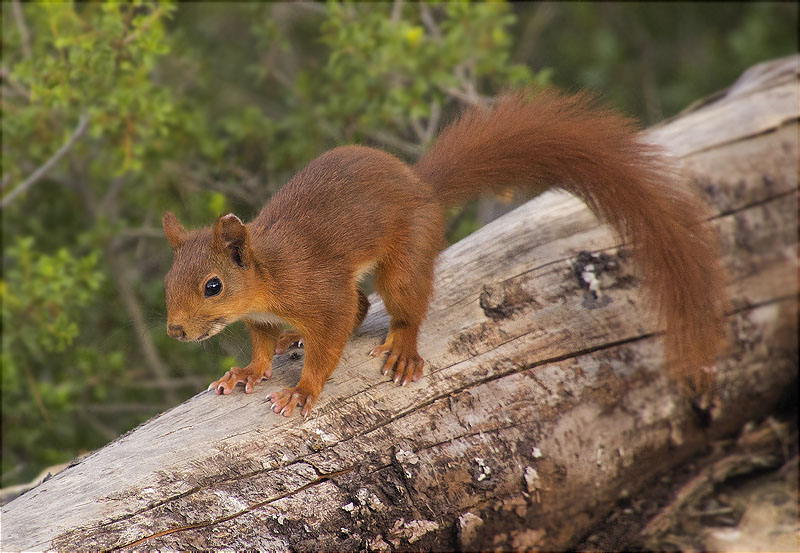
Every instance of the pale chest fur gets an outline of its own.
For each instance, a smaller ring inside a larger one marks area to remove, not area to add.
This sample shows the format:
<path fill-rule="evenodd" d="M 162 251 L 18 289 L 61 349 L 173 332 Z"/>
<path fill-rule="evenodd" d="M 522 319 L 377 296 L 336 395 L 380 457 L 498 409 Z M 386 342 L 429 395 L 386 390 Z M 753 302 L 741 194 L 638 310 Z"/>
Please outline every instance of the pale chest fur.
<path fill-rule="evenodd" d="M 270 312 L 253 312 L 242 318 L 247 322 L 250 322 L 259 324 L 277 326 L 288 326 L 289 323 L 279 316 Z"/>

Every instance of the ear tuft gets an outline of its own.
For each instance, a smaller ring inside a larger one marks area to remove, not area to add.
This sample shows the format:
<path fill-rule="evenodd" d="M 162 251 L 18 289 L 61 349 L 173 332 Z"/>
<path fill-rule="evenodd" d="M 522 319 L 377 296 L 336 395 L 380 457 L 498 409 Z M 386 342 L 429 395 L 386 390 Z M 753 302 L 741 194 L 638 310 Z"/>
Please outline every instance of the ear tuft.
<path fill-rule="evenodd" d="M 250 257 L 249 233 L 241 219 L 232 213 L 219 217 L 214 232 L 215 238 L 222 246 L 230 251 L 232 259 L 239 267 L 248 268 Z"/>
<path fill-rule="evenodd" d="M 220 221 L 223 221 L 224 224 L 231 224 L 235 225 L 244 226 L 244 224 L 239 217 L 232 213 L 229 213 L 220 217 Z"/>
<path fill-rule="evenodd" d="M 171 212 L 166 212 L 162 218 L 162 224 L 164 231 L 166 237 L 172 246 L 173 250 L 177 250 L 185 242 L 186 232 L 183 226 L 179 222 L 176 216 Z"/>

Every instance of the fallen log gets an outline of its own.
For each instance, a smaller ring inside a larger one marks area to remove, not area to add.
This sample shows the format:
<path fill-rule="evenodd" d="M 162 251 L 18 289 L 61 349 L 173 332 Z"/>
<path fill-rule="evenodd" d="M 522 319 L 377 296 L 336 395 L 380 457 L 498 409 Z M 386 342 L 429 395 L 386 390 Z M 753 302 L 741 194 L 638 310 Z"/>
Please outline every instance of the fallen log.
<path fill-rule="evenodd" d="M 718 360 L 716 391 L 703 402 L 690 401 L 665 374 L 657 326 L 645 312 L 628 255 L 582 203 L 566 194 L 545 193 L 444 251 L 438 265 L 435 296 L 420 341 L 420 354 L 429 362 L 422 382 L 399 389 L 379 374 L 380 362 L 366 356 L 387 332 L 388 317 L 377 299 L 307 421 L 278 417 L 269 412 L 268 393 L 297 381 L 302 361 L 280 356 L 272 379 L 250 396 L 240 392 L 222 398 L 205 391 L 123 436 L 8 504 L 2 511 L 2 550 L 232 550 L 558 549 L 568 547 L 622 496 L 633 494 L 656 475 L 704 450 L 711 440 L 736 432 L 746 421 L 767 414 L 797 377 L 798 56 L 751 68 L 733 87 L 650 131 L 649 137 L 679 155 L 692 184 L 711 203 L 722 239 L 732 308 L 729 314 L 730 346 Z M 585 273 L 596 279 L 595 294 L 587 289 Z"/>

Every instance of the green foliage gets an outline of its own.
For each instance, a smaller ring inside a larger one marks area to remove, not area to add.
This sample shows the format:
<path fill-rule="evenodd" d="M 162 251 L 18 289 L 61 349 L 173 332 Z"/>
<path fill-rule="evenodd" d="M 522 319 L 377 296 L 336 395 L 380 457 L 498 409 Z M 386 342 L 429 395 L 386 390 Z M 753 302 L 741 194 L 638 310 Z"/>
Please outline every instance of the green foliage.
<path fill-rule="evenodd" d="M 22 21 L 3 3 L 2 192 L 5 196 L 69 141 L 83 115 L 89 119 L 88 129 L 46 175 L 3 209 L 3 275 L 0 284 L 3 324 L 2 380 L 3 484 L 25 480 L 45 466 L 96 446 L 200 389 L 230 365 L 248 362 L 248 341 L 236 327 L 203 347 L 171 341 L 164 332 L 163 278 L 172 255 L 160 231 L 160 215 L 169 208 L 189 227 L 207 224 L 229 209 L 251 218 L 282 183 L 314 156 L 337 144 L 358 142 L 380 147 L 413 162 L 440 128 L 468 102 L 485 102 L 502 88 L 553 82 L 568 89 L 587 87 L 598 90 L 619 106 L 652 122 L 725 85 L 752 62 L 796 52 L 797 7 L 793 4 L 641 4 L 445 2 L 419 3 L 159 3 L 139 1 L 20 3 Z M 480 226 L 475 204 L 450 213 L 450 239 L 460 238 Z M 145 343 L 153 344 L 175 395 L 158 387 L 152 361 L 141 354 Z"/>
<path fill-rule="evenodd" d="M 70 351 L 78 335 L 85 308 L 92 304 L 98 293 L 105 276 L 98 268 L 98 251 L 78 257 L 64 247 L 51 256 L 35 250 L 33 237 L 25 237 L 6 248 L 4 274 L 0 284 L 0 300 L 2 304 L 2 347 L 3 477 L 18 464 L 28 462 L 46 463 L 65 460 L 76 453 L 75 428 L 63 422 L 70 419 L 83 394 L 86 380 L 97 372 L 97 363 L 104 365 L 104 377 L 112 374 L 108 369 L 121 369 L 122 357 L 114 354 L 102 359 L 86 348 Z"/>
<path fill-rule="evenodd" d="M 90 406 L 125 397 L 116 386 L 124 368 L 141 364 L 126 357 L 127 343 L 108 344 L 107 329 L 129 327 L 123 312 L 109 307 L 119 303 L 101 253 L 154 196 L 152 190 L 137 186 L 163 146 L 176 108 L 171 91 L 150 79 L 159 59 L 170 50 L 162 21 L 175 10 L 171 4 L 114 3 L 98 4 L 49 3 L 25 6 L 24 15 L 30 38 L 23 49 L 22 36 L 3 4 L 3 66 L 11 69 L 3 93 L 3 178 L 12 183 L 20 181 L 67 142 L 81 116 L 89 118 L 88 132 L 71 148 L 67 160 L 3 213 L 4 244 L 2 293 L 3 307 L 3 482 L 28 476 L 42 465 L 68 459 L 80 450 L 100 444 L 137 420 L 122 416 L 108 428 L 89 412 Z"/>
<path fill-rule="evenodd" d="M 523 65 L 509 63 L 511 37 L 507 29 L 516 20 L 506 4 L 494 3 L 449 3 L 443 6 L 444 17 L 440 25 L 425 27 L 421 19 L 425 5 L 411 6 L 400 14 L 392 15 L 393 5 L 387 3 L 374 6 L 346 4 L 330 4 L 330 17 L 322 24 L 322 40 L 329 48 L 331 53 L 319 76 L 314 105 L 317 117 L 328 125 L 335 125 L 336 139 L 359 140 L 377 130 L 409 136 L 409 120 L 418 122 L 431 116 L 434 104 L 443 105 L 446 101 L 448 91 L 456 90 L 466 81 L 467 86 L 475 87 L 480 82 L 517 86 L 528 84 L 532 79 L 531 71 Z"/>
<path fill-rule="evenodd" d="M 142 169 L 142 157 L 157 138 L 165 135 L 167 122 L 174 110 L 168 91 L 155 85 L 149 78 L 158 59 L 169 51 L 161 21 L 175 9 L 170 4 L 144 5 L 117 3 L 74 5 L 67 3 L 45 3 L 27 10 L 32 27 L 50 32 L 36 32 L 30 57 L 16 60 L 13 51 L 4 54 L 4 63 L 13 68 L 9 78 L 27 91 L 26 97 L 16 97 L 3 106 L 14 114 L 4 122 L 4 137 L 11 147 L 3 148 L 3 165 L 11 178 L 21 177 L 20 164 L 11 162 L 19 157 L 43 160 L 76 124 L 80 113 L 86 113 L 92 122 L 91 135 L 104 141 L 103 175 L 107 177 Z"/>
<path fill-rule="evenodd" d="M 98 251 L 82 257 L 75 257 L 64 247 L 51 256 L 33 250 L 34 237 L 19 238 L 16 244 L 6 250 L 6 265 L 3 278 L 0 282 L 0 297 L 3 303 L 3 326 L 7 329 L 19 327 L 21 333 L 3 332 L 3 354 L 9 361 L 17 341 L 27 351 L 26 356 L 36 357 L 42 354 L 62 351 L 71 344 L 78 332 L 77 318 L 80 314 L 80 309 L 92 301 L 99 289 L 104 276 L 97 268 Z M 14 352 L 19 357 L 23 352 Z"/>

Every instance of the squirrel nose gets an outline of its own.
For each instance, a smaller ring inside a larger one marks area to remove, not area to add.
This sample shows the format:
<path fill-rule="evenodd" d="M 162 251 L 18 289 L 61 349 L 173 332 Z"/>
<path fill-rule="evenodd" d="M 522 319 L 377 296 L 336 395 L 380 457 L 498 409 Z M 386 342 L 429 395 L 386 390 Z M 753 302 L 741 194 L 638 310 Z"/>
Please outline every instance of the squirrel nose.
<path fill-rule="evenodd" d="M 167 334 L 172 338 L 176 339 L 181 340 L 186 338 L 186 333 L 181 325 L 168 325 Z"/>

